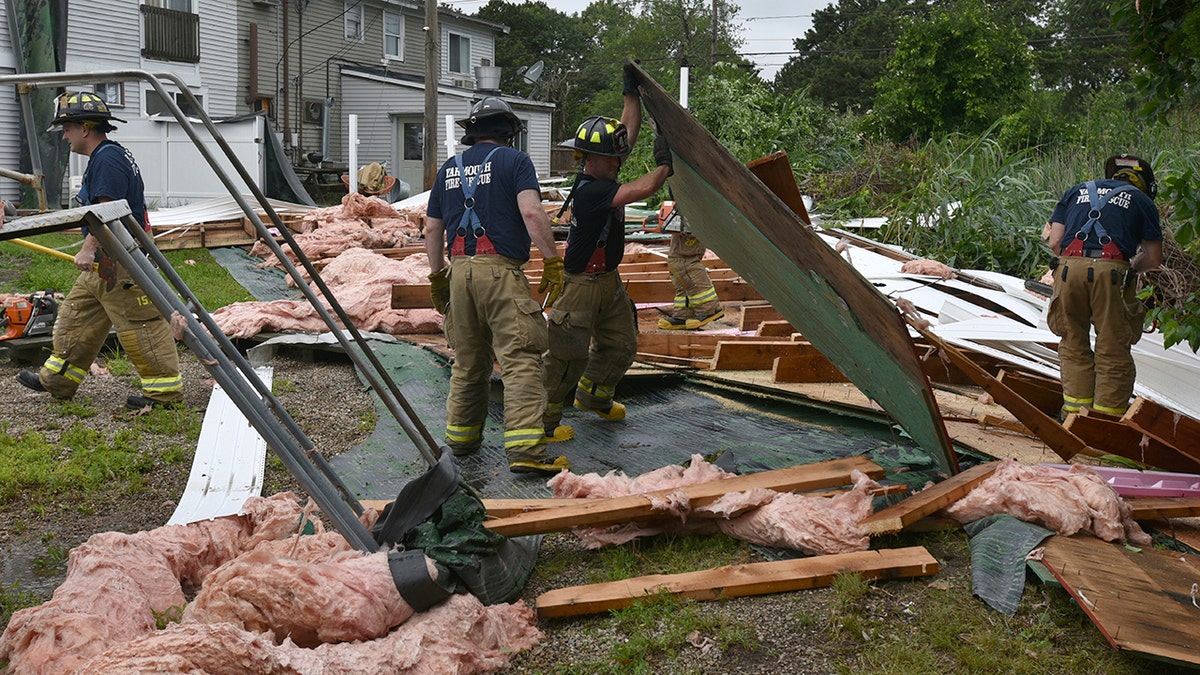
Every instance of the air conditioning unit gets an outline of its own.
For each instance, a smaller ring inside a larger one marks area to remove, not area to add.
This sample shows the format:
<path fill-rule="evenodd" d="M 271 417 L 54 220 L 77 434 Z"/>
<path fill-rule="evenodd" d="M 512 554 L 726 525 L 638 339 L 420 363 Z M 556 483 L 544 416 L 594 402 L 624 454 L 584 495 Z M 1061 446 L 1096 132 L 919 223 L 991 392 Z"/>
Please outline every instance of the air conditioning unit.
<path fill-rule="evenodd" d="M 306 123 L 322 124 L 324 120 L 325 105 L 323 100 L 305 100 L 303 103 L 303 118 Z"/>
<path fill-rule="evenodd" d="M 452 80 L 453 86 L 468 89 L 474 89 L 474 80 L 470 79 L 464 79 L 456 78 Z"/>
<path fill-rule="evenodd" d="M 262 6 L 279 6 L 281 1 L 282 0 L 252 0 L 254 4 Z"/>

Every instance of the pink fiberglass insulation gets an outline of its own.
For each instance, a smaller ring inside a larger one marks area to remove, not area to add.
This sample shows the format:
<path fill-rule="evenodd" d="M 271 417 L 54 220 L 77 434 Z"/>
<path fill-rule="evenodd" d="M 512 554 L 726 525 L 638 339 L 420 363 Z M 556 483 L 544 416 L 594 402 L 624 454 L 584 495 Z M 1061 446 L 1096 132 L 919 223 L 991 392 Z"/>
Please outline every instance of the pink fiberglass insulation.
<path fill-rule="evenodd" d="M 901 272 L 907 274 L 935 276 L 945 279 L 952 279 L 956 278 L 956 274 L 954 270 L 944 263 L 934 260 L 924 259 L 907 261 L 901 267 Z"/>
<path fill-rule="evenodd" d="M 1026 522 L 1038 523 L 1065 536 L 1086 530 L 1107 541 L 1128 541 L 1141 546 L 1150 545 L 1151 539 L 1132 518 L 1132 510 L 1096 472 L 1083 465 L 1072 465 L 1069 471 L 1041 465 L 1029 466 L 1010 459 L 1003 461 L 996 471 L 962 499 L 944 510 L 947 515 L 962 523 L 970 522 L 989 515 L 1006 513 Z"/>
<path fill-rule="evenodd" d="M 828 553 L 865 550 L 870 540 L 857 528 L 857 523 L 871 513 L 871 491 L 879 485 L 860 472 L 853 472 L 854 489 L 834 498 L 810 497 L 758 488 L 747 491 L 727 494 L 710 504 L 693 510 L 682 487 L 735 477 L 702 459 L 701 455 L 693 455 L 689 466 L 669 465 L 632 478 L 620 473 L 576 475 L 568 471 L 558 474 L 548 482 L 556 497 L 583 498 L 618 497 L 654 491 L 669 491 L 665 496 L 652 499 L 652 507 L 664 517 L 653 521 L 629 523 L 603 528 L 576 529 L 576 533 L 587 549 L 623 543 L 639 537 L 663 533 L 712 533 L 718 528 L 731 536 L 758 544 L 789 548 L 810 553 Z"/>
<path fill-rule="evenodd" d="M 452 673 L 491 672 L 504 666 L 512 653 L 529 648 L 541 638 L 533 611 L 523 604 L 483 607 L 474 596 L 457 596 L 393 629 L 413 613 L 396 591 L 385 553 L 366 554 L 352 549 L 344 538 L 314 521 L 315 535 L 295 535 L 303 513 L 293 494 L 246 500 L 246 515 L 181 526 L 169 526 L 131 535 L 104 532 L 72 551 L 66 580 L 48 603 L 16 612 L 0 640 L 0 658 L 12 675 L 92 675 L 96 673 L 312 673 Z M 156 615 L 185 604 L 184 588 L 200 588 L 196 599 L 184 612 L 184 624 L 156 630 Z M 366 527 L 377 514 L 370 509 L 363 518 Z"/>
<path fill-rule="evenodd" d="M 416 254 L 401 260 L 394 260 L 363 249 L 349 249 L 331 261 L 322 272 L 322 277 L 339 303 L 360 330 L 398 334 L 437 333 L 441 331 L 441 315 L 432 309 L 391 309 L 392 285 L 425 283 L 430 272 L 425 254 Z M 301 300 L 278 300 L 269 302 L 251 302 L 235 303 L 218 309 L 211 314 L 226 336 L 237 338 L 249 337 L 263 331 L 321 333 L 329 329 L 309 302 Z"/>
<path fill-rule="evenodd" d="M 404 247 L 420 237 L 423 226 L 423 213 L 411 211 L 401 214 L 386 202 L 378 198 L 351 193 L 344 197 L 342 205 L 312 210 L 304 215 L 298 228 L 302 233 L 294 236 L 299 247 L 310 260 L 332 257 L 350 248 L 385 248 Z M 280 265 L 265 243 L 259 241 L 251 248 L 250 255 L 267 258 L 264 266 Z M 288 245 L 282 243 L 283 250 L 295 261 Z"/>
<path fill-rule="evenodd" d="M 861 472 L 855 470 L 852 474 L 853 490 L 830 497 L 809 496 L 793 493 L 774 493 L 775 497 L 740 516 L 727 520 L 718 520 L 721 530 L 732 537 L 755 544 L 792 549 L 812 555 L 823 555 L 868 550 L 870 537 L 858 527 L 858 523 L 872 513 L 872 491 L 881 486 Z"/>
<path fill-rule="evenodd" d="M 161 675 L 203 674 L 210 675 L 394 675 L 398 674 L 453 675 L 496 672 L 506 666 L 513 654 L 530 648 L 542 639 L 533 610 L 523 603 L 484 606 L 472 595 L 454 595 L 442 604 L 418 615 L 381 638 L 367 641 L 320 645 L 311 649 L 299 647 L 289 640 L 277 645 L 267 637 L 241 630 L 230 624 L 180 623 L 112 648 L 83 665 L 79 674 L 138 673 Z"/>
<path fill-rule="evenodd" d="M 185 589 L 197 588 L 208 573 L 261 542 L 286 537 L 298 524 L 301 510 L 291 492 L 269 498 L 253 498 L 245 501 L 245 515 L 180 526 L 168 526 L 134 534 L 111 532 L 98 534 L 70 552 L 66 578 L 48 602 L 15 613 L 0 639 L 0 662 L 8 661 L 10 673 L 53 674 L 72 672 L 80 663 L 115 642 L 125 641 L 155 629 L 155 613 L 185 605 Z"/>
<path fill-rule="evenodd" d="M 230 623 L 253 633 L 273 634 L 278 643 L 287 637 L 303 648 L 325 643 L 375 639 L 412 617 L 414 610 L 401 598 L 391 574 L 386 550 L 367 555 L 355 552 L 352 557 L 340 556 L 335 560 L 307 562 L 283 557 L 274 550 L 259 547 L 219 567 L 206 578 L 203 587 L 186 610 L 184 617 L 202 623 Z M 426 560 L 430 575 L 437 577 L 432 561 Z"/>

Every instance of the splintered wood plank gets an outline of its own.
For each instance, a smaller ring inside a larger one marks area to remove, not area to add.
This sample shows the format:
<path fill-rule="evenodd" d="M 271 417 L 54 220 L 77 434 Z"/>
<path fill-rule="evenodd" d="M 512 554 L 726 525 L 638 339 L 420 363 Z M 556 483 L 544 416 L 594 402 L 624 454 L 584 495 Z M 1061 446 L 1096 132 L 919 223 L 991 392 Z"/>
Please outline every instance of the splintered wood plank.
<path fill-rule="evenodd" d="M 1151 520 L 1175 518 L 1186 518 L 1200 516 L 1200 498 L 1194 497 L 1160 497 L 1158 498 L 1141 498 L 1127 499 L 1126 503 L 1132 508 L 1132 517 L 1136 520 Z"/>
<path fill-rule="evenodd" d="M 1200 664 L 1200 623 L 1196 619 L 1198 610 L 1192 605 L 1191 586 L 1200 575 L 1200 569 L 1195 556 L 1159 551 L 1148 547 L 1135 552 L 1115 543 L 1104 542 L 1090 535 L 1076 535 L 1071 537 L 1053 536 L 1045 542 L 1042 562 L 1050 569 L 1114 648 L 1132 651 L 1183 663 Z"/>
<path fill-rule="evenodd" d="M 1000 464 L 997 462 L 988 462 L 971 468 L 910 496 L 906 499 L 882 510 L 868 517 L 859 523 L 860 528 L 870 534 L 879 534 L 899 532 L 907 526 L 948 506 L 963 497 L 993 473 Z"/>
<path fill-rule="evenodd" d="M 786 320 L 779 311 L 770 305 L 745 305 L 742 309 L 741 323 L 738 330 L 745 331 L 755 331 L 760 324 L 767 321 L 781 321 Z"/>
<path fill-rule="evenodd" d="M 772 369 L 772 381 L 786 383 L 845 382 L 850 381 L 826 358 L 818 352 L 791 356 L 782 356 L 775 359 Z"/>
<path fill-rule="evenodd" d="M 954 364 L 970 376 L 979 386 L 992 395 L 996 402 L 1007 409 L 1060 457 L 1067 460 L 1081 453 L 1094 456 L 1104 454 L 1088 446 L 1085 442 L 1039 409 L 970 360 L 962 351 L 944 342 L 937 336 L 915 321 L 909 321 L 911 325 L 929 342 L 943 351 Z"/>
<path fill-rule="evenodd" d="M 1138 397 L 1122 417 L 1125 422 L 1151 436 L 1175 448 L 1193 460 L 1200 461 L 1200 421 L 1179 414 L 1151 401 Z"/>
<path fill-rule="evenodd" d="M 1044 413 L 1051 416 L 1056 416 L 1063 405 L 1061 382 L 1054 379 L 1001 369 L 998 373 L 996 379 L 1024 398 Z"/>
<path fill-rule="evenodd" d="M 1064 427 L 1081 438 L 1084 442 L 1100 451 L 1121 456 L 1166 471 L 1189 473 L 1200 473 L 1200 463 L 1185 455 L 1175 448 L 1131 426 L 1112 419 L 1105 419 L 1089 414 L 1072 414 L 1067 416 Z"/>
<path fill-rule="evenodd" d="M 663 516 L 652 507 L 651 497 L 663 498 L 680 491 L 686 493 L 693 508 L 711 503 L 725 494 L 760 487 L 782 492 L 806 491 L 846 485 L 851 482 L 850 475 L 853 470 L 858 470 L 874 478 L 882 478 L 886 472 L 880 467 L 863 456 L 845 458 L 746 475 L 679 488 L 617 498 L 587 500 L 570 507 L 543 510 L 487 521 L 485 525 L 498 533 L 510 536 L 555 532 L 575 527 L 601 527 Z"/>
<path fill-rule="evenodd" d="M 782 150 L 746 163 L 747 168 L 773 193 L 777 196 L 807 225 L 811 225 L 811 220 L 807 211 L 786 152 Z"/>
<path fill-rule="evenodd" d="M 732 565 L 689 573 L 644 576 L 618 581 L 551 590 L 541 595 L 535 601 L 539 617 L 546 618 L 572 616 L 602 612 L 626 607 L 641 599 L 662 593 L 703 601 L 829 587 L 840 574 L 857 573 L 868 579 L 914 578 L 935 575 L 939 570 L 939 564 L 927 550 L 919 547 L 865 551 L 780 561 Z"/>
<path fill-rule="evenodd" d="M 805 350 L 806 343 L 787 341 L 758 341 L 718 342 L 713 359 L 712 370 L 763 370 L 772 368 L 775 359 L 782 356 L 800 356 L 816 350 Z"/>

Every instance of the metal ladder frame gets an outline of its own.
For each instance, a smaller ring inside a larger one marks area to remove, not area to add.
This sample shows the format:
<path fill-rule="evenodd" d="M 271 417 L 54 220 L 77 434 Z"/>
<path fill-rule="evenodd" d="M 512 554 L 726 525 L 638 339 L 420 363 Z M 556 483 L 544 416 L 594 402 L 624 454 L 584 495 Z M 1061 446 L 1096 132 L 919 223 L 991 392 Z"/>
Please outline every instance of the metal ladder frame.
<path fill-rule="evenodd" d="M 122 262 L 165 318 L 177 314 L 188 319 L 183 338 L 288 468 L 334 522 L 336 527 L 356 548 L 371 552 L 378 547 L 357 518 L 363 509 L 273 394 L 253 374 L 253 368 L 223 333 L 154 244 L 153 240 L 131 216 L 128 205 L 122 200 L 80 209 L 74 220 L 54 229 L 68 229 L 84 219 L 107 253 Z M 135 80 L 144 80 L 154 88 L 190 139 L 321 318 L 368 383 L 381 398 L 431 468 L 447 448 L 432 437 L 315 268 L 185 83 L 172 73 L 152 74 L 141 69 L 80 73 L 38 73 L 0 75 L 0 85 L 11 84 L 23 95 L 36 88 Z M 341 329 L 250 205 L 201 140 L 191 122 L 159 79 L 170 80 L 188 100 L 197 116 L 329 304 L 345 328 Z M 139 245 L 148 258 L 132 253 Z M 169 285 L 154 271 L 154 264 L 161 270 Z M 204 326 L 191 316 L 194 310 Z"/>

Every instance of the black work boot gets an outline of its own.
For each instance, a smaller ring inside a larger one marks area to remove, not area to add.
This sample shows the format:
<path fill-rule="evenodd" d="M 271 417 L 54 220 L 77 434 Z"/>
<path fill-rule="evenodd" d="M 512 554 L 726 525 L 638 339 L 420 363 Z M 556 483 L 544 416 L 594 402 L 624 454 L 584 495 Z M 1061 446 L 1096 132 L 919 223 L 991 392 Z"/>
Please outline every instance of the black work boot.
<path fill-rule="evenodd" d="M 16 377 L 17 381 L 24 386 L 35 391 L 42 392 L 46 392 L 45 387 L 41 384 L 39 375 L 33 371 L 25 370 L 21 370 Z"/>
<path fill-rule="evenodd" d="M 171 402 L 161 401 L 138 395 L 131 395 L 127 398 L 125 407 L 130 410 L 141 410 L 148 407 L 157 408 L 174 408 L 183 406 L 182 401 L 173 401 Z"/>

